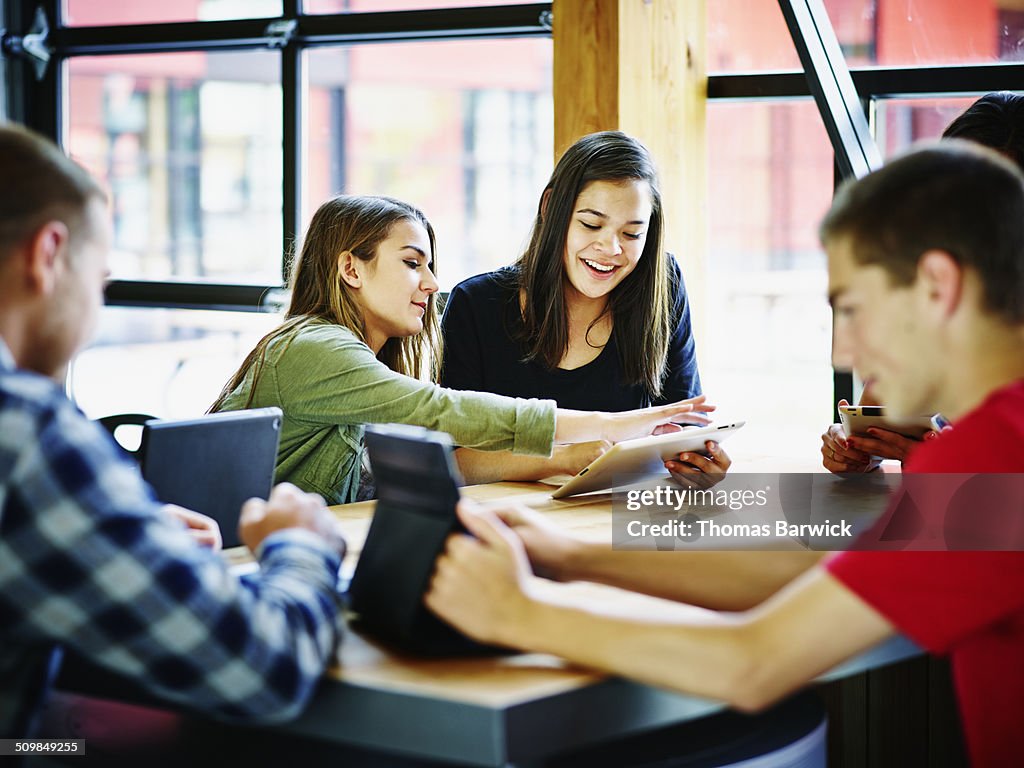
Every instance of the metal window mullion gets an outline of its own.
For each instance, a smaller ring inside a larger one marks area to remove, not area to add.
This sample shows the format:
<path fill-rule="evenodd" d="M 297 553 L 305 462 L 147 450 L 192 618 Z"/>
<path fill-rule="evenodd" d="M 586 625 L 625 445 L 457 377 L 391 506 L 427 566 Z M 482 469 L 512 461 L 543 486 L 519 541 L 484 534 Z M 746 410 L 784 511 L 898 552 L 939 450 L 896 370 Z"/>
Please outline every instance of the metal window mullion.
<path fill-rule="evenodd" d="M 843 177 L 862 176 L 881 165 L 881 158 L 872 136 L 855 87 L 822 0 L 778 0 L 805 72 L 810 90 L 814 98 L 836 154 L 836 159 Z"/>
<path fill-rule="evenodd" d="M 160 281 L 111 280 L 106 287 L 105 296 L 107 306 L 229 310 L 242 311 L 266 311 L 271 307 L 274 294 L 280 290 L 280 286 L 174 282 Z"/>
<path fill-rule="evenodd" d="M 297 38 L 307 45 L 346 44 L 410 40 L 449 39 L 469 37 L 551 35 L 551 28 L 542 17 L 551 10 L 551 2 L 519 5 L 348 13 L 328 15 L 298 15 Z"/>
<path fill-rule="evenodd" d="M 979 64 L 915 67 L 867 67 L 849 70 L 857 93 L 862 98 L 890 98 L 974 94 L 1000 90 L 1024 90 L 1024 62 L 1008 62 L 993 64 Z M 750 100 L 791 99 L 811 96 L 811 92 L 804 71 L 781 71 L 722 73 L 708 75 L 708 96 L 709 100 Z"/>
<path fill-rule="evenodd" d="M 84 27 L 57 26 L 51 33 L 51 45 L 65 56 L 122 54 L 127 53 L 250 48 L 271 45 L 275 40 L 268 28 L 275 22 L 292 19 L 295 23 L 293 41 L 302 45 L 314 45 L 465 38 L 469 37 L 551 35 L 551 30 L 542 20 L 542 14 L 551 8 L 550 3 L 523 5 L 321 15 L 301 14 L 299 3 L 289 0 L 281 17 L 216 21 L 199 21 Z"/>
<path fill-rule="evenodd" d="M 850 403 L 855 403 L 854 394 L 854 379 L 853 372 L 849 370 L 841 370 L 833 367 L 833 392 L 832 423 L 839 423 L 838 402 L 843 399 Z M 833 187 L 835 191 L 842 182 L 842 176 L 838 165 L 834 157 L 833 168 Z M 833 329 L 831 341 L 834 344 L 835 336 L 835 317 L 833 308 Z M 830 343 L 830 354 L 832 345 Z"/>
<path fill-rule="evenodd" d="M 20 122 L 59 143 L 62 137 L 63 105 L 61 83 L 62 63 L 60 55 L 51 54 L 50 61 L 41 79 L 37 79 L 34 67 L 23 59 L 4 56 L 8 67 L 7 84 L 12 92 L 7 96 L 9 108 L 8 115 L 10 119 Z M 55 25 L 60 13 L 59 2 L 55 0 L 12 0 L 4 6 L 4 18 L 0 20 L 0 27 L 6 26 L 8 31 L 24 34 L 31 26 L 37 7 L 42 7 L 51 26 Z"/>
<path fill-rule="evenodd" d="M 222 21 L 204 21 L 84 27 L 58 27 L 51 31 L 51 45 L 61 54 L 67 56 L 96 55 L 114 55 L 130 53 L 153 53 L 188 50 L 209 50 L 252 47 L 265 47 L 273 40 L 267 30 L 268 26 L 279 18 L 265 18 Z"/>
<path fill-rule="evenodd" d="M 282 232 L 281 267 L 282 281 L 287 282 L 289 269 L 289 255 L 299 244 L 302 210 L 302 172 L 305 166 L 305 128 L 304 109 L 305 101 L 303 48 L 289 42 L 281 52 L 281 78 L 283 107 L 282 111 L 283 121 L 282 137 L 283 148 Z"/>
<path fill-rule="evenodd" d="M 786 100 L 811 96 L 804 71 L 788 71 L 750 72 L 708 75 L 707 96 L 708 100 L 760 100 L 779 99 Z"/>
<path fill-rule="evenodd" d="M 937 95 L 975 94 L 1001 90 L 1024 90 L 1024 62 L 1007 62 L 1003 63 L 918 67 L 874 67 L 855 70 L 851 73 L 856 88 L 861 97 L 869 98 L 918 97 Z"/>

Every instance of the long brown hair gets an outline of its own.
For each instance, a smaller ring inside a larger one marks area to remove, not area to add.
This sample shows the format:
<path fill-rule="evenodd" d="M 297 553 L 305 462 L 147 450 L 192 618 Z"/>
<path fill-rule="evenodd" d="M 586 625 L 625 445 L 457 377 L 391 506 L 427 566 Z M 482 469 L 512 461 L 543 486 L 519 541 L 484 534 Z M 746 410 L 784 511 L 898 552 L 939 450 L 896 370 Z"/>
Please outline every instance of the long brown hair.
<path fill-rule="evenodd" d="M 614 317 L 613 331 L 626 384 L 641 384 L 652 399 L 660 394 L 666 366 L 666 359 L 671 330 L 671 302 L 667 256 L 662 249 L 663 213 L 655 166 L 647 149 L 637 140 L 615 130 L 590 134 L 578 140 L 561 156 L 543 193 L 528 247 L 516 264 L 515 278 L 525 297 L 521 325 L 515 333 L 526 350 L 525 360 L 537 360 L 555 369 L 569 347 L 568 313 L 565 301 L 566 276 L 563 256 L 568 230 L 578 196 L 589 183 L 596 181 L 620 182 L 640 179 L 647 183 L 653 205 L 644 249 L 636 268 L 611 292 L 606 310 Z"/>
<path fill-rule="evenodd" d="M 349 328 L 361 341 L 366 341 L 363 316 L 352 290 L 340 276 L 338 256 L 347 250 L 364 262 L 371 262 L 376 258 L 378 246 L 387 238 L 393 226 L 400 221 L 416 221 L 426 228 L 430 243 L 429 268 L 435 269 L 436 242 L 433 229 L 423 213 L 416 207 L 390 197 L 341 195 L 324 202 L 314 215 L 307 231 L 301 254 L 294 264 L 290 281 L 291 297 L 284 323 L 263 337 L 223 389 L 210 411 L 220 410 L 230 394 L 238 388 L 252 369 L 253 381 L 246 407 L 251 403 L 269 344 L 311 320 L 322 320 Z M 378 359 L 394 371 L 417 378 L 435 378 L 440 344 L 435 295 L 427 297 L 427 307 L 423 319 L 424 331 L 413 336 L 388 339 L 377 355 Z"/>

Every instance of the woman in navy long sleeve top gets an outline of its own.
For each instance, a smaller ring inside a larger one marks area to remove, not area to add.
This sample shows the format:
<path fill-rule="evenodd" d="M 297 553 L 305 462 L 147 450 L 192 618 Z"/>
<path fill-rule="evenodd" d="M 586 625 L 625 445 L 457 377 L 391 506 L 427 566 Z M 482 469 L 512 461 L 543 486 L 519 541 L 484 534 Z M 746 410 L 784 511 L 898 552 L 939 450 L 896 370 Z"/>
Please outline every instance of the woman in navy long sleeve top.
<path fill-rule="evenodd" d="M 621 411 L 701 395 L 687 293 L 678 264 L 662 247 L 663 213 L 653 161 L 643 144 L 623 133 L 609 131 L 584 136 L 561 157 L 542 195 L 528 248 L 514 266 L 467 279 L 451 292 L 442 322 L 444 349 L 440 383 L 449 388 L 488 391 L 512 396 L 554 398 L 560 407 L 584 410 Z M 608 447 L 600 442 L 557 448 L 549 461 L 460 451 L 458 459 L 468 481 L 529 480 L 557 474 L 575 474 Z M 667 468 L 701 482 L 700 474 L 723 474 L 731 462 L 721 449 L 712 444 L 707 456 L 693 455 Z"/>

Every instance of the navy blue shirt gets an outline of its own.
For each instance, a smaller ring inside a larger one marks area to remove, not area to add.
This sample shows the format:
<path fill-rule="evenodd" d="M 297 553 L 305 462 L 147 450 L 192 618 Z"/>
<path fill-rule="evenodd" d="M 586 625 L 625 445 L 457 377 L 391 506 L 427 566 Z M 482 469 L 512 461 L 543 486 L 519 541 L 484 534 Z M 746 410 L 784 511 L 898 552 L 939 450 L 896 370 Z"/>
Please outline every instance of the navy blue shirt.
<path fill-rule="evenodd" d="M 444 351 L 441 384 L 452 389 L 485 391 L 513 397 L 555 399 L 561 408 L 616 412 L 693 397 L 701 393 L 688 301 L 682 277 L 674 258 L 669 258 L 674 329 L 668 349 L 667 371 L 660 397 L 652 403 L 643 386 L 624 383 L 616 332 L 614 328 L 607 344 L 594 360 L 576 369 L 550 369 L 538 361 L 524 362 L 525 350 L 514 338 L 513 330 L 520 321 L 517 281 L 513 266 L 470 278 L 455 287 L 449 297 L 442 320 Z"/>

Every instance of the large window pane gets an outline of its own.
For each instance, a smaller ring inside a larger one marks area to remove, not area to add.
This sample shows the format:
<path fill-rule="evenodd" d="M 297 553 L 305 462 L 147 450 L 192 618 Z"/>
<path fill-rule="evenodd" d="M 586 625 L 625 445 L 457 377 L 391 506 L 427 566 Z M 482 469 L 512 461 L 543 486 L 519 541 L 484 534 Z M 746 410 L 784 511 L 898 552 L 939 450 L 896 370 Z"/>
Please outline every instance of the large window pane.
<path fill-rule="evenodd" d="M 823 0 L 835 33 L 850 66 L 980 63 L 1024 60 L 1024 2 L 1016 0 Z M 777 0 L 714 0 L 707 4 L 708 44 L 708 72 L 729 72 L 800 68 L 799 62 Z"/>
<path fill-rule="evenodd" d="M 328 14 L 346 12 L 369 12 L 403 10 L 415 10 L 496 5 L 515 5 L 536 2 L 536 0 L 379 0 L 304 0 L 304 13 L 317 14 Z"/>
<path fill-rule="evenodd" d="M 827 265 L 817 240 L 816 227 L 832 198 L 833 158 L 830 145 L 814 104 L 810 101 L 766 103 L 709 103 L 707 113 L 709 152 L 709 247 L 706 289 L 692 296 L 703 386 L 725 417 L 746 418 L 749 425 L 730 442 L 738 454 L 806 458 L 815 456 L 831 410 L 832 372 L 830 361 L 831 317 L 826 298 Z"/>
<path fill-rule="evenodd" d="M 780 69 L 800 69 L 800 63 L 777 0 L 711 0 L 707 5 L 707 19 L 708 73 L 741 72 Z"/>
<path fill-rule="evenodd" d="M 885 157 L 890 157 L 906 149 L 915 141 L 939 138 L 948 124 L 976 100 L 977 96 L 906 99 L 880 99 L 875 102 L 875 123 L 876 139 L 880 150 Z"/>
<path fill-rule="evenodd" d="M 552 167 L 553 122 L 551 92 L 551 41 L 546 39 L 500 40 L 378 45 L 314 50 L 308 54 L 309 94 L 309 154 L 305 222 L 319 203 L 336 193 L 383 194 L 401 198 L 422 208 L 436 229 L 438 243 L 438 279 L 445 291 L 464 278 L 514 261 L 525 242 L 541 191 Z"/>
<path fill-rule="evenodd" d="M 110 0 L 64 0 L 63 20 L 65 24 L 80 26 L 111 25 L 248 18 L 255 18 L 279 16 L 282 12 L 282 0 L 131 0 L 127 2 L 114 2 Z"/>
<path fill-rule="evenodd" d="M 281 321 L 280 315 L 266 313 L 128 308 L 107 307 L 103 311 L 97 336 L 90 347 L 75 358 L 69 377 L 69 387 L 79 405 L 91 419 L 118 413 L 143 413 L 164 418 L 190 418 L 203 414 L 217 396 L 224 384 L 261 337 Z"/>
<path fill-rule="evenodd" d="M 160 54 L 73 58 L 68 64 L 69 128 L 68 152 L 106 183 L 111 193 L 114 229 L 113 277 L 123 279 L 184 279 L 192 281 L 271 283 L 280 282 L 282 186 L 281 94 L 277 53 L 243 52 Z"/>
<path fill-rule="evenodd" d="M 131 0 L 127 2 L 114 2 L 110 0 L 65 0 L 63 18 L 65 24 L 85 26 L 130 24 L 268 17 L 279 16 L 282 12 L 282 0 Z"/>
<path fill-rule="evenodd" d="M 827 0 L 825 4 L 849 63 L 854 66 L 868 64 L 898 66 L 1016 61 L 1024 59 L 1024 2 L 1013 0 Z"/>

